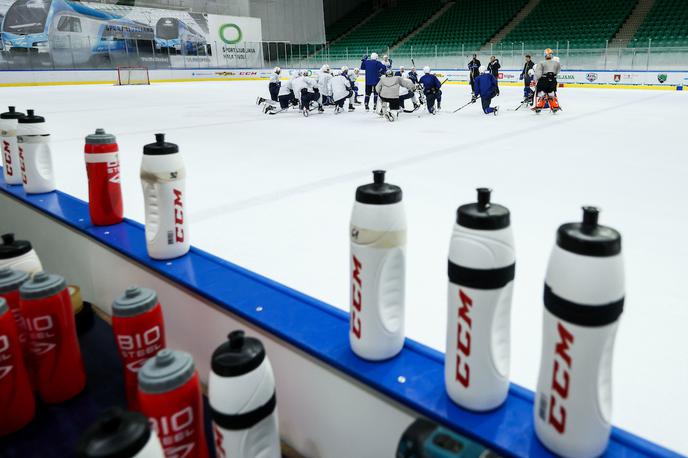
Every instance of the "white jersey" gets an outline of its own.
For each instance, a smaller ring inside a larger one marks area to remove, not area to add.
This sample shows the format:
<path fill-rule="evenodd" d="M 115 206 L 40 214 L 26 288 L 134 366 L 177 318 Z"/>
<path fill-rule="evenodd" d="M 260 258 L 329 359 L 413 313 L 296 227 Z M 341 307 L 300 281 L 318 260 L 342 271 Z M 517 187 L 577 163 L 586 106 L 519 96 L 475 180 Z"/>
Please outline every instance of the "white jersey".
<path fill-rule="evenodd" d="M 339 75 L 331 79 L 330 84 L 330 88 L 332 96 L 334 101 L 338 101 L 347 97 L 348 97 L 351 89 L 351 83 L 347 77 L 342 75 Z"/>
<path fill-rule="evenodd" d="M 279 74 L 273 72 L 270 77 L 269 83 L 280 83 L 280 78 Z"/>
<path fill-rule="evenodd" d="M 357 79 L 357 75 L 352 72 L 348 74 L 348 78 L 352 85 L 352 89 L 356 83 Z"/>
<path fill-rule="evenodd" d="M 330 82 L 333 78 L 331 74 L 325 72 L 321 72 L 318 77 L 317 84 L 318 84 L 318 88 L 320 92 L 323 96 L 331 96 L 332 92 L 330 91 L 329 86 Z"/>
<path fill-rule="evenodd" d="M 279 91 L 278 96 L 286 96 L 290 94 L 290 93 L 293 89 L 293 84 L 294 78 L 292 77 L 287 81 L 281 84 Z"/>
<path fill-rule="evenodd" d="M 399 90 L 399 95 L 400 97 L 408 94 L 409 92 L 409 91 L 406 87 L 402 86 L 401 86 Z M 408 79 L 405 73 L 406 72 L 399 72 L 402 78 Z"/>
<path fill-rule="evenodd" d="M 295 96 L 298 100 L 301 100 L 301 91 L 304 89 L 313 94 L 314 89 L 317 85 L 317 81 L 310 77 L 300 76 L 293 81 L 292 85 Z"/>

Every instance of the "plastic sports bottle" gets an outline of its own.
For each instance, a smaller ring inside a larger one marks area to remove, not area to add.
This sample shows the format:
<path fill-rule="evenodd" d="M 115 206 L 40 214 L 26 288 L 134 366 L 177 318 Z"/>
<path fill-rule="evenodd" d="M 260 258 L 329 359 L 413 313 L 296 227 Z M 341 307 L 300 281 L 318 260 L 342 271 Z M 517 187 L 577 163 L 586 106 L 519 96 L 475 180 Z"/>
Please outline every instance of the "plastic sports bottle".
<path fill-rule="evenodd" d="M 144 146 L 142 163 L 140 172 L 144 197 L 145 213 L 145 230 L 148 253 L 153 259 L 169 259 L 178 257 L 187 253 L 190 247 L 186 209 L 185 168 L 177 144 L 165 143 L 164 134 L 156 134 L 156 142 Z"/>
<path fill-rule="evenodd" d="M 77 444 L 75 458 L 165 458 L 164 453 L 158 437 L 151 427 L 147 418 L 141 413 L 125 411 L 119 408 L 112 408 L 104 413 L 82 436 Z"/>
<path fill-rule="evenodd" d="M 0 138 L 2 145 L 2 159 L 4 180 L 7 184 L 16 185 L 21 185 L 22 181 L 19 163 L 19 155 L 17 139 L 17 133 L 18 119 L 24 116 L 25 113 L 17 112 L 14 106 L 9 106 L 9 111 L 0 114 Z"/>
<path fill-rule="evenodd" d="M 138 371 L 147 359 L 156 355 L 161 349 L 165 348 L 165 334 L 162 309 L 154 290 L 144 288 L 132 287 L 126 290 L 124 294 L 117 298 L 112 305 L 112 324 L 117 346 L 124 365 L 126 392 L 129 410 L 138 410 Z"/>
<path fill-rule="evenodd" d="M 35 401 L 32 386 L 24 362 L 19 335 L 14 318 L 5 299 L 0 296 L 0 413 L 0 437 L 18 430 L 31 421 L 35 412 Z"/>
<path fill-rule="evenodd" d="M 35 194 L 53 192 L 56 188 L 50 143 L 50 135 L 47 129 L 45 118 L 35 115 L 33 110 L 27 110 L 27 115 L 18 119 L 17 135 L 20 166 L 24 191 L 29 194 Z"/>
<path fill-rule="evenodd" d="M 117 224 L 123 220 L 123 207 L 120 180 L 120 169 L 118 153 L 118 146 L 114 135 L 106 133 L 104 129 L 98 128 L 95 133 L 87 136 L 85 140 L 85 159 L 88 178 L 89 196 L 89 211 L 92 223 L 101 226 Z"/>
<path fill-rule="evenodd" d="M 245 337 L 243 331 L 238 330 L 229 334 L 228 341 L 219 346 L 212 355 L 208 392 L 214 431 L 217 458 L 281 458 L 276 401 L 275 381 L 270 363 L 260 340 L 250 337 Z"/>
<path fill-rule="evenodd" d="M 504 402 L 508 393 L 510 349 L 510 314 L 515 268 L 515 257 L 509 210 L 502 205 L 490 203 L 491 189 L 479 188 L 478 193 L 478 202 L 460 206 L 450 242 L 448 266 L 447 327 L 447 343 L 445 357 L 445 383 L 448 394 L 455 403 L 472 410 L 483 411 L 495 408 Z"/>
<path fill-rule="evenodd" d="M 351 295 L 350 322 L 350 342 L 352 351 L 362 358 L 370 360 L 384 360 L 397 355 L 402 349 L 404 342 L 405 262 L 406 228 L 406 218 L 402 198 L 402 190 L 397 186 L 385 183 L 385 171 L 375 170 L 373 183 L 358 187 L 351 217 L 350 234 L 351 238 L 350 249 Z"/>
<path fill-rule="evenodd" d="M 64 277 L 40 271 L 20 287 L 20 310 L 26 326 L 31 349 L 33 364 L 37 372 L 37 388 L 42 399 L 47 403 L 58 403 L 68 400 L 80 393 L 85 386 L 86 378 L 77 336 L 73 309 Z"/>
<path fill-rule="evenodd" d="M 30 355 L 30 347 L 25 324 L 20 309 L 20 298 L 19 289 L 21 285 L 29 279 L 29 275 L 25 272 L 14 270 L 7 268 L 0 268 L 0 298 L 5 299 L 15 322 L 19 340 L 22 348 L 22 353 L 27 371 L 30 378 L 33 378 L 34 372 Z"/>
<path fill-rule="evenodd" d="M 30 274 L 36 273 L 43 270 L 41 262 L 29 241 L 21 240 L 15 240 L 15 235 L 12 233 L 2 234 L 2 244 L 0 244 L 0 269 L 5 267 L 26 272 Z"/>
<path fill-rule="evenodd" d="M 163 349 L 156 356 L 149 359 L 142 367 L 138 374 L 139 388 L 139 404 L 141 412 L 149 418 L 160 438 L 166 457 L 207 458 L 208 454 L 204 428 L 203 405 L 199 377 L 194 365 L 192 356 L 188 353 Z"/>
<path fill-rule="evenodd" d="M 616 230 L 598 224 L 599 209 L 592 207 L 584 207 L 583 223 L 568 223 L 559 227 L 556 241 L 548 265 L 544 290 L 544 312 L 541 362 L 534 408 L 535 432 L 545 446 L 558 455 L 573 458 L 597 457 L 603 453 L 608 443 L 611 427 L 610 423 L 612 406 L 611 372 L 614 342 L 619 318 L 623 310 L 625 292 L 624 269 L 620 234 Z"/>

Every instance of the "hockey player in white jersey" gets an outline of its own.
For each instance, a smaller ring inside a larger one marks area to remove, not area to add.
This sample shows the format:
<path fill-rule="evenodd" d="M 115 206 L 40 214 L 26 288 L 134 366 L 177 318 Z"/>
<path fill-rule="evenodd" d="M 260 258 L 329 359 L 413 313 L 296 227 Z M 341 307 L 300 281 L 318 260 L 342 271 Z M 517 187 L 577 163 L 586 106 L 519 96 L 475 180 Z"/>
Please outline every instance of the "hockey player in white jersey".
<path fill-rule="evenodd" d="M 317 78 L 318 88 L 322 98 L 322 104 L 326 106 L 328 105 L 332 105 L 332 94 L 329 88 L 329 84 L 333 77 L 329 64 L 323 65 Z"/>
<path fill-rule="evenodd" d="M 409 90 L 405 87 L 401 86 L 399 91 L 401 107 L 406 112 L 405 100 L 411 99 L 414 107 L 413 112 L 420 107 L 415 90 L 415 85 L 413 90 Z M 413 82 L 406 74 L 404 66 L 400 66 L 398 71 L 395 74 L 395 76 L 399 76 L 403 78 L 407 78 Z"/>
<path fill-rule="evenodd" d="M 390 59 L 388 55 L 384 55 L 383 58 L 382 62 L 385 66 L 388 69 L 392 69 L 392 59 Z"/>
<path fill-rule="evenodd" d="M 360 71 L 358 67 L 357 67 L 347 73 L 351 84 L 351 88 L 354 93 L 353 98 L 355 105 L 361 105 L 361 103 L 358 99 L 359 95 L 358 94 L 358 89 L 357 80 L 359 76 Z"/>
<path fill-rule="evenodd" d="M 319 112 L 323 112 L 324 110 L 320 101 L 320 93 L 315 79 L 311 77 L 311 70 L 304 70 L 301 75 L 296 78 L 293 83 L 293 90 L 296 97 L 300 103 L 300 107 L 305 117 L 307 117 L 313 106 L 316 105 Z"/>
<path fill-rule="evenodd" d="M 346 101 L 348 100 L 348 111 L 354 111 L 353 101 L 354 93 L 351 87 L 351 82 L 348 75 L 348 67 L 345 66 L 341 68 L 341 73 L 330 80 L 330 90 L 334 99 L 335 113 L 340 113 L 342 110 Z"/>
<path fill-rule="evenodd" d="M 393 122 L 398 118 L 400 106 L 400 101 L 399 96 L 401 86 L 409 90 L 413 90 L 415 86 L 411 80 L 398 76 L 393 76 L 393 72 L 390 68 L 382 78 L 381 78 L 376 87 L 376 91 L 380 94 L 382 111 L 383 116 L 387 118 L 388 121 Z"/>
<path fill-rule="evenodd" d="M 290 106 L 297 106 L 298 104 L 293 91 L 293 83 L 298 73 L 292 70 L 289 80 L 280 85 L 278 96 L 279 107 L 273 102 L 262 99 L 263 112 L 266 114 L 273 115 L 287 111 Z"/>
<path fill-rule="evenodd" d="M 269 86 L 269 90 L 271 98 L 274 102 L 278 101 L 278 96 L 279 90 L 281 83 L 280 79 L 281 69 L 280 67 L 275 67 L 270 77 Z"/>

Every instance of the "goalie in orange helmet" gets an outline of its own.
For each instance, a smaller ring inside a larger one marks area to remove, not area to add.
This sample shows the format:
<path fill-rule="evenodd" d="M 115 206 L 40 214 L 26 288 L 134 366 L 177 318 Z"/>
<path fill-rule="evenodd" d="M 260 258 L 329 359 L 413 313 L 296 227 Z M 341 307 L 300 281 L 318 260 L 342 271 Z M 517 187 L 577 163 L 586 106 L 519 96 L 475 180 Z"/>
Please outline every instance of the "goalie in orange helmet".
<path fill-rule="evenodd" d="M 535 68 L 535 78 L 537 82 L 536 89 L 537 100 L 533 110 L 537 113 L 548 106 L 554 112 L 561 110 L 557 97 L 556 92 L 558 84 L 557 77 L 561 69 L 558 59 L 554 59 L 552 50 L 548 48 L 544 51 L 545 60 L 537 64 Z"/>

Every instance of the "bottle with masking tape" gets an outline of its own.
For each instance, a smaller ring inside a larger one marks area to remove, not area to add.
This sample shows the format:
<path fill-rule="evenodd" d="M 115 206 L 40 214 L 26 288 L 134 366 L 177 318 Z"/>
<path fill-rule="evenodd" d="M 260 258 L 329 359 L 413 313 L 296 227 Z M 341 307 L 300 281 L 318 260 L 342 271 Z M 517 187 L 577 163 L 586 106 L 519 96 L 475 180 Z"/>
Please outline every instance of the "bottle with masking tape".
<path fill-rule="evenodd" d="M 20 429 L 30 422 L 35 412 L 35 402 L 33 390 L 25 364 L 18 332 L 14 317 L 5 299 L 0 296 L 0 429 L 0 437 L 12 433 Z"/>
<path fill-rule="evenodd" d="M 17 138 L 17 133 L 18 119 L 26 115 L 16 111 L 15 106 L 8 106 L 8 112 L 0 113 L 0 140 L 2 144 L 2 153 L 3 175 L 6 183 L 12 185 L 21 185 L 22 181 L 19 158 Z"/>
<path fill-rule="evenodd" d="M 204 425 L 203 404 L 200 381 L 192 356 L 184 352 L 164 349 L 145 362 L 138 374 L 140 411 L 149 418 L 160 439 L 167 456 L 172 457 L 176 456 L 190 458 L 208 458 L 208 453 Z"/>
<path fill-rule="evenodd" d="M 515 251 L 509 211 L 506 207 L 490 202 L 491 189 L 479 188 L 477 202 L 459 206 L 450 243 L 448 260 L 447 339 L 445 358 L 445 385 L 448 394 L 453 401 L 465 408 L 477 411 L 491 410 L 502 404 L 507 397 L 509 385 L 510 345 L 510 316 L 515 270 Z"/>
<path fill-rule="evenodd" d="M 155 291 L 151 289 L 135 287 L 130 287 L 112 303 L 112 325 L 117 346 L 124 365 L 125 386 L 128 406 L 130 410 L 138 410 L 138 371 L 148 359 L 156 355 L 161 349 L 165 348 L 165 334 L 162 309 Z"/>
<path fill-rule="evenodd" d="M 41 262 L 36 252 L 29 241 L 23 240 L 16 240 L 14 233 L 9 233 L 1 235 L 2 243 L 0 246 L 0 268 L 9 268 L 26 272 L 31 275 L 43 270 Z"/>
<path fill-rule="evenodd" d="M 582 222 L 564 224 L 558 228 L 556 242 L 550 257 L 545 280 L 543 330 L 541 361 L 534 405 L 535 432 L 545 446 L 558 455 L 569 458 L 591 458 L 600 456 L 606 450 L 611 430 L 612 394 L 611 375 L 614 343 L 619 319 L 623 311 L 625 295 L 625 276 L 620 233 L 614 229 L 598 224 L 599 209 L 585 206 Z"/>
<path fill-rule="evenodd" d="M 272 368 L 261 341 L 252 337 L 246 337 L 243 331 L 238 330 L 230 333 L 227 340 L 215 350 L 212 356 L 208 387 L 208 395 L 215 438 L 216 455 L 220 458 L 281 458 L 275 383 Z"/>
<path fill-rule="evenodd" d="M 384 360 L 397 355 L 404 346 L 405 292 L 406 217 L 402 199 L 402 191 L 400 187 L 385 182 L 385 171 L 377 170 L 373 172 L 374 182 L 357 188 L 350 224 L 350 288 L 351 296 L 349 341 L 354 353 L 367 360 Z"/>
<path fill-rule="evenodd" d="M 152 428 L 146 416 L 137 412 L 125 411 L 120 408 L 111 408 L 104 413 L 80 438 L 76 448 L 75 458 L 166 458 L 156 432 Z"/>
<path fill-rule="evenodd" d="M 118 153 L 118 146 L 114 135 L 106 133 L 104 129 L 100 128 L 85 138 L 85 159 L 88 179 L 89 199 L 89 211 L 92 223 L 99 226 L 119 224 L 123 219 L 123 206 L 120 179 L 120 169 Z"/>
<path fill-rule="evenodd" d="M 190 245 L 187 216 L 187 201 L 185 181 L 185 167 L 177 145 L 165 142 L 164 134 L 156 134 L 156 142 L 144 146 L 140 175 L 144 197 L 145 215 L 145 233 L 148 253 L 151 258 L 163 260 L 175 258 L 184 255 L 189 251 Z"/>
<path fill-rule="evenodd" d="M 37 388 L 43 401 L 50 404 L 63 402 L 74 397 L 84 389 L 86 382 L 86 376 L 79 346 L 73 308 L 65 280 L 58 275 L 39 272 L 20 286 L 20 310 L 25 323 L 29 339 L 33 364 L 37 371 Z"/>
<path fill-rule="evenodd" d="M 28 194 L 36 194 L 52 192 L 56 187 L 50 142 L 50 137 L 44 117 L 33 114 L 34 110 L 30 109 L 25 116 L 18 119 L 17 135 L 20 166 L 24 191 Z"/>

